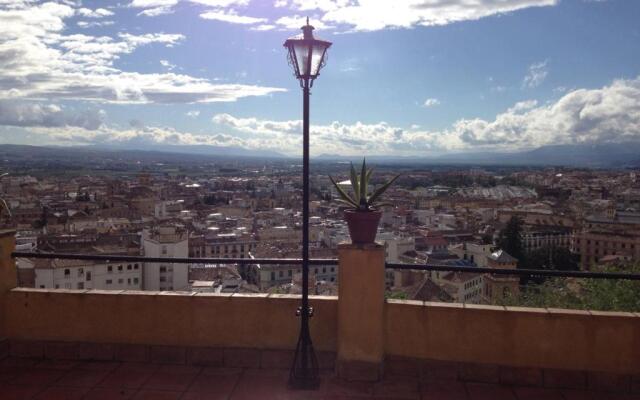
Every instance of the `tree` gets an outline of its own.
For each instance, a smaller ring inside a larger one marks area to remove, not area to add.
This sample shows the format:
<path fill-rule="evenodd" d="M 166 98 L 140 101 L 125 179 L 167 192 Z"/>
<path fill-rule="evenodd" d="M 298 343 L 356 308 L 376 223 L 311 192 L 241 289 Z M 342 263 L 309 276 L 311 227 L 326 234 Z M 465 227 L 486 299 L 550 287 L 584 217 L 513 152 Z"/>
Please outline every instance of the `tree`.
<path fill-rule="evenodd" d="M 576 255 L 571 253 L 569 249 L 555 246 L 546 246 L 530 252 L 526 255 L 529 268 L 536 269 L 574 270 L 578 270 L 578 260 Z"/>
<path fill-rule="evenodd" d="M 499 248 L 505 251 L 510 255 L 517 259 L 518 259 L 518 268 L 526 268 L 526 258 L 522 243 L 521 237 L 523 222 L 518 216 L 512 216 L 503 230 L 501 230 L 498 239 L 497 244 Z"/>
<path fill-rule="evenodd" d="M 547 308 L 545 307 L 572 309 L 582 309 L 589 310 L 640 312 L 640 281 L 635 281 L 620 279 L 590 279 L 552 278 L 541 284 L 524 286 L 518 295 L 505 300 L 503 305 Z M 640 263 L 629 267 L 611 266 L 602 269 L 606 272 L 613 272 L 640 273 Z"/>

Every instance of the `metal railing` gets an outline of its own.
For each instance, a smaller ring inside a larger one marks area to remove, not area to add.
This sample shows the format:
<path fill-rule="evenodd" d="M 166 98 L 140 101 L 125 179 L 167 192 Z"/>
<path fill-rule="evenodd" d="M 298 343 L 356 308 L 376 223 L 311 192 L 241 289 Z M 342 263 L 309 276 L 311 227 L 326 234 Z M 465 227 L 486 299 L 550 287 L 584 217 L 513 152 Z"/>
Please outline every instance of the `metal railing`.
<path fill-rule="evenodd" d="M 41 253 L 16 251 L 12 253 L 12 258 L 57 259 L 116 262 L 147 262 L 189 264 L 231 264 L 250 265 L 254 264 L 273 265 L 296 265 L 302 263 L 302 259 L 298 258 L 194 258 L 190 257 L 184 258 L 157 257 L 115 255 L 95 255 L 64 253 Z M 448 264 L 420 264 L 386 263 L 385 268 L 391 269 L 433 271 L 456 272 L 485 273 L 497 275 L 511 275 L 529 277 L 553 277 L 599 279 L 609 279 L 640 280 L 640 274 L 611 272 L 573 271 L 528 269 L 513 269 L 446 265 Z M 309 260 L 310 265 L 338 265 L 338 259 L 327 259 L 315 258 Z"/>

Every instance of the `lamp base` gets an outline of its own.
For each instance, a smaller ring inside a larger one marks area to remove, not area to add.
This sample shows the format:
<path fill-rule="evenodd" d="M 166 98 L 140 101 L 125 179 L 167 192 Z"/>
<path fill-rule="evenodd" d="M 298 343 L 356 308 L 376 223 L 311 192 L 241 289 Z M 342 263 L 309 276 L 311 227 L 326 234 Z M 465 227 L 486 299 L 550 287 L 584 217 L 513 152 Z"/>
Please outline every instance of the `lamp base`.
<path fill-rule="evenodd" d="M 320 382 L 318 362 L 308 331 L 303 331 L 299 337 L 292 367 L 290 371 L 289 382 L 289 386 L 294 389 L 303 390 L 318 390 Z"/>

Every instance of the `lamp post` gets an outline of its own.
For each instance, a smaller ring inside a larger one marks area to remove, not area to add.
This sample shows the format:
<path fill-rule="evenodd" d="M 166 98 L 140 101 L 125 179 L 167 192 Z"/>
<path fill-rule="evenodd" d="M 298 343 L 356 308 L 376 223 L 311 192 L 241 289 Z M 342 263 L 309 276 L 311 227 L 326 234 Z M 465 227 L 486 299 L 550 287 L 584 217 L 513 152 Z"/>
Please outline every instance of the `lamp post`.
<path fill-rule="evenodd" d="M 308 295 L 309 287 L 308 281 L 309 277 L 309 103 L 310 89 L 313 85 L 314 80 L 319 76 L 320 69 L 324 66 L 326 50 L 331 46 L 330 42 L 314 38 L 313 31 L 314 27 L 310 25 L 307 17 L 307 24 L 301 28 L 303 33 L 286 40 L 284 44 L 288 52 L 288 62 L 292 67 L 303 91 L 303 218 L 302 259 L 302 303 L 297 313 L 301 318 L 300 331 L 295 353 L 294 360 L 290 373 L 290 385 L 296 388 L 305 389 L 317 388 L 319 384 L 318 367 L 317 358 L 314 351 L 309 329 L 309 319 L 314 311 L 309 305 Z"/>

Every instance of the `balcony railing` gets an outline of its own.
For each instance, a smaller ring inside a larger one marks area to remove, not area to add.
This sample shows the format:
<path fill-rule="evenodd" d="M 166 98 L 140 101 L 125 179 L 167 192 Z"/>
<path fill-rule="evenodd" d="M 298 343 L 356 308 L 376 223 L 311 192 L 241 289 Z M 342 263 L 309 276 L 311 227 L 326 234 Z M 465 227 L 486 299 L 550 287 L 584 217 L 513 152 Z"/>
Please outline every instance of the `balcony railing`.
<path fill-rule="evenodd" d="M 66 253 L 45 253 L 16 251 L 10 255 L 14 258 L 56 259 L 116 262 L 142 262 L 188 264 L 227 264 L 250 265 L 260 264 L 267 265 L 298 265 L 302 263 L 302 259 L 298 258 L 196 258 L 190 257 L 182 258 L 160 257 L 113 255 L 97 255 Z M 546 277 L 600 279 L 627 280 L 640 280 L 640 274 L 630 273 L 608 272 L 580 271 L 537 269 L 516 269 L 462 266 L 456 266 L 445 264 L 430 263 L 422 264 L 394 263 L 385 263 L 385 269 L 458 272 L 485 273 L 499 275 L 505 275 L 525 277 Z M 338 259 L 330 258 L 313 258 L 309 260 L 310 265 L 338 265 Z"/>

